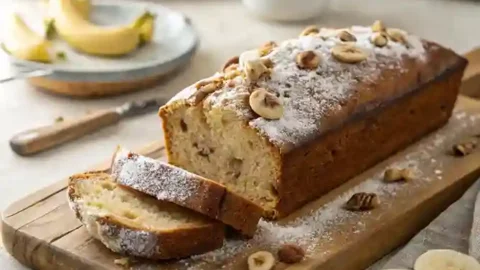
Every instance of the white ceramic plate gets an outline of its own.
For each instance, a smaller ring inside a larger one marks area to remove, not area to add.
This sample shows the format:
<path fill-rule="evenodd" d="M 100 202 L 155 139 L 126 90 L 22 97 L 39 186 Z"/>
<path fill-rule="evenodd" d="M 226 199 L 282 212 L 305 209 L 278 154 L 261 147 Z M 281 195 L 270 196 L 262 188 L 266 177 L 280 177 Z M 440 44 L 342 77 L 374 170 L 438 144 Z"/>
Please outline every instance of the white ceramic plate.
<path fill-rule="evenodd" d="M 53 70 L 52 74 L 45 76 L 52 79 L 68 81 L 90 81 L 101 82 L 131 80 L 167 73 L 178 67 L 187 63 L 193 55 L 198 44 L 198 37 L 190 22 L 184 15 L 157 4 L 140 2 L 113 1 L 96 1 L 92 0 L 93 7 L 90 19 L 96 24 L 105 25 L 114 25 L 129 24 L 146 10 L 148 10 L 156 15 L 154 36 L 152 42 L 125 56 L 117 58 L 98 57 L 84 54 L 74 50 L 61 40 L 57 38 L 53 43 L 54 51 L 64 51 L 68 59 L 48 64 L 22 60 L 11 57 L 13 63 L 28 68 Z M 45 4 L 40 0 L 23 0 L 15 3 L 13 8 L 20 13 L 30 27 L 41 33 L 43 26 L 43 15 L 47 14 Z"/>

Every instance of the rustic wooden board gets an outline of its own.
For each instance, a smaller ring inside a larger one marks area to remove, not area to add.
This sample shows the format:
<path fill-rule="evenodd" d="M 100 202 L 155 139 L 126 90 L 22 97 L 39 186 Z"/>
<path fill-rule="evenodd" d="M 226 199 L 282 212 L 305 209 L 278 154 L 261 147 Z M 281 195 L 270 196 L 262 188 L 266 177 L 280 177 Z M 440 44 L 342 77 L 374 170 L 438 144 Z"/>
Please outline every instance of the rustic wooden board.
<path fill-rule="evenodd" d="M 272 229 L 270 237 L 274 239 L 307 242 L 311 248 L 308 258 L 300 264 L 289 267 L 289 269 L 309 269 L 348 270 L 363 269 L 395 248 L 404 243 L 449 205 L 461 196 L 480 174 L 480 150 L 462 158 L 454 157 L 449 153 L 452 144 L 480 134 L 480 102 L 464 96 L 460 96 L 456 108 L 457 112 L 447 126 L 420 141 L 356 177 L 344 185 L 306 206 L 278 224 L 264 224 L 257 235 L 265 234 L 265 230 Z M 90 237 L 68 208 L 65 192 L 66 180 L 62 180 L 23 199 L 12 204 L 2 214 L 2 235 L 6 250 L 22 263 L 36 269 L 123 269 L 114 263 L 114 259 L 122 257 L 109 251 L 98 242 Z M 141 262 L 134 266 L 140 269 L 180 269 L 197 264 L 202 269 L 219 268 L 212 258 L 235 256 L 228 268 L 246 269 L 245 258 L 253 249 L 274 249 L 275 243 L 260 242 L 257 237 L 251 240 L 252 247 L 236 254 L 232 251 L 240 248 L 231 242 L 219 251 L 210 255 L 170 263 Z M 387 191 L 381 196 L 382 206 L 368 213 L 344 214 L 339 206 L 354 191 L 368 191 L 372 188 Z M 393 164 L 408 164 L 416 160 L 421 160 L 413 164 L 417 171 L 417 179 L 413 182 L 388 187 L 378 180 L 384 169 Z M 137 151 L 143 154 L 156 158 L 162 158 L 164 149 L 162 142 L 155 142 Z M 299 234 L 287 237 L 295 227 L 287 227 L 298 220 L 304 221 L 306 226 L 315 227 L 314 234 L 306 228 L 305 235 Z M 107 161 L 91 169 L 102 170 L 109 169 Z M 467 82 L 476 77 L 477 72 L 467 71 Z M 462 92 L 469 94 L 474 92 L 472 88 L 463 87 Z M 238 245 L 245 246 L 245 241 L 237 241 Z M 334 218 L 338 214 L 342 218 Z M 470 86 L 477 87 L 476 83 Z"/>
<path fill-rule="evenodd" d="M 308 205 L 290 217 L 287 221 L 308 216 L 310 212 L 336 200 L 345 193 L 380 174 L 388 165 L 402 160 L 409 156 L 415 157 L 427 145 L 435 145 L 434 154 L 418 166 L 422 179 L 415 182 L 399 185 L 394 195 L 382 199 L 384 206 L 367 214 L 351 215 L 322 231 L 329 238 L 311 239 L 312 242 L 318 242 L 311 256 L 300 266 L 295 266 L 291 269 L 309 268 L 334 269 L 362 269 L 394 248 L 406 241 L 463 193 L 480 174 L 480 150 L 468 156 L 461 158 L 450 156 L 448 151 L 452 143 L 480 134 L 480 102 L 466 97 L 460 97 L 456 109 L 465 112 L 456 114 L 447 127 L 381 163 L 315 202 Z M 91 239 L 69 209 L 66 201 L 65 190 L 66 181 L 62 181 L 11 205 L 3 214 L 3 239 L 6 249 L 17 259 L 24 264 L 37 269 L 115 269 L 120 267 L 114 264 L 114 259 L 121 257 L 110 252 L 95 240 Z M 139 151 L 144 154 L 158 158 L 163 155 L 163 145 L 157 142 Z M 185 266 L 185 259 L 181 264 L 159 265 L 167 268 Z M 94 168 L 99 169 L 108 169 L 108 162 Z M 244 264 L 243 254 L 239 254 L 238 264 Z M 435 164 L 441 164 L 441 180 L 439 173 Z M 440 136 L 441 132 L 449 134 L 447 139 Z M 203 263 L 203 267 L 210 268 L 211 264 Z M 356 225 L 362 224 L 361 229 Z M 430 162 L 435 158 L 435 163 Z"/>

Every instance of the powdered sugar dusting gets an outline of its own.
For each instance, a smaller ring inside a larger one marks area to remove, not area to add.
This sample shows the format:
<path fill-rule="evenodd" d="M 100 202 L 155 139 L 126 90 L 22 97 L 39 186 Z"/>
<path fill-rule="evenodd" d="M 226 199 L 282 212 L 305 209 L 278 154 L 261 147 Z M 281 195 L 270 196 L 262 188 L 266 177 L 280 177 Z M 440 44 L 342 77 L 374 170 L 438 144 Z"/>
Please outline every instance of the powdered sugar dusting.
<path fill-rule="evenodd" d="M 382 164 L 383 169 L 376 169 L 377 173 L 320 207 L 285 224 L 261 220 L 256 234 L 253 239 L 247 241 L 237 240 L 227 240 L 222 248 L 202 255 L 194 256 L 192 260 L 185 261 L 191 269 L 199 269 L 202 264 L 208 264 L 223 265 L 223 269 L 229 267 L 226 263 L 234 257 L 252 248 L 268 249 L 273 251 L 281 245 L 287 243 L 294 243 L 303 247 L 307 252 L 307 256 L 318 252 L 328 253 L 328 250 L 318 250 L 322 246 L 336 240 L 332 237 L 332 233 L 338 233 L 338 226 L 345 224 L 351 224 L 349 230 L 358 235 L 368 229 L 362 218 L 371 215 L 371 212 L 351 212 L 344 210 L 342 206 L 355 192 L 369 192 L 376 193 L 382 202 L 382 207 L 390 208 L 395 202 L 394 198 L 412 189 L 412 185 L 419 187 L 428 187 L 430 181 L 442 180 L 442 175 L 445 170 L 446 149 L 450 149 L 451 145 L 464 136 L 471 136 L 473 132 L 479 132 L 480 114 L 469 115 L 465 112 L 455 112 L 449 123 L 443 128 L 406 151 L 404 157 L 390 164 Z M 389 167 L 408 168 L 413 172 L 414 180 L 405 184 L 392 183 L 387 185 L 382 180 L 384 170 Z"/>
<path fill-rule="evenodd" d="M 255 87 L 263 87 L 276 94 L 280 99 L 284 107 L 284 114 L 279 120 L 268 120 L 254 114 L 248 103 L 248 98 L 253 86 L 240 76 L 226 82 L 223 87 L 206 97 L 203 104 L 205 110 L 214 109 L 229 110 L 235 112 L 239 118 L 248 121 L 249 125 L 264 135 L 273 143 L 279 147 L 297 145 L 327 129 L 330 116 L 342 110 L 342 106 L 356 94 L 357 85 L 361 82 L 371 82 L 373 86 L 384 71 L 394 70 L 399 74 L 408 72 L 402 63 L 407 58 L 422 62 L 426 61 L 428 55 L 425 50 L 423 41 L 415 36 L 405 33 L 408 45 L 390 40 L 386 46 L 380 48 L 372 44 L 371 39 L 374 34 L 371 27 L 355 26 L 348 29 L 321 29 L 319 34 L 299 37 L 285 41 L 264 57 L 273 61 L 273 68 L 270 76 L 264 76 L 257 81 Z M 348 30 L 357 38 L 355 45 L 368 55 L 367 59 L 359 63 L 353 64 L 342 63 L 333 57 L 331 52 L 333 47 L 343 43 L 338 37 L 338 32 Z M 294 59 L 298 53 L 312 49 L 321 59 L 320 65 L 314 70 L 299 69 Z M 190 86 L 175 96 L 173 100 L 185 99 L 192 94 L 195 88 Z M 375 99 L 374 105 L 367 107 L 372 110 L 379 104 Z M 366 104 L 358 104 L 354 106 L 360 107 Z"/>
<path fill-rule="evenodd" d="M 196 176 L 186 171 L 163 162 L 146 157 L 132 154 L 127 150 L 123 149 L 119 149 L 116 154 L 112 166 L 112 175 L 116 182 L 156 197 L 157 199 L 184 204 L 189 199 L 193 196 L 198 189 L 198 181 L 193 181 Z"/>

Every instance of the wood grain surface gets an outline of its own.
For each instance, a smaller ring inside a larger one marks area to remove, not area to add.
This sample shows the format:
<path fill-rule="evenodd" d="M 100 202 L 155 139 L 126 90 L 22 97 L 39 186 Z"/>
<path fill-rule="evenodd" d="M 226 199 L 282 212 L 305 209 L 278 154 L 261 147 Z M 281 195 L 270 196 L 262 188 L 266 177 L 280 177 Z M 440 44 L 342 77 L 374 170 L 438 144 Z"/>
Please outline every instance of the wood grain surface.
<path fill-rule="evenodd" d="M 395 248 L 407 241 L 463 193 L 480 175 L 480 149 L 462 159 L 448 154 L 452 142 L 448 142 L 434 159 L 443 164 L 442 177 L 423 185 L 414 185 L 409 189 L 399 191 L 392 197 L 381 202 L 389 207 L 377 208 L 368 215 L 359 215 L 349 221 L 337 224 L 325 232 L 329 234 L 329 241 L 310 240 L 319 244 L 311 256 L 300 264 L 291 266 L 287 269 L 311 269 L 348 270 L 363 269 Z M 68 208 L 65 192 L 66 180 L 62 180 L 10 205 L 2 214 L 2 230 L 3 242 L 7 251 L 23 264 L 36 269 L 123 269 L 114 263 L 114 260 L 122 256 L 114 254 L 90 237 Z M 351 180 L 347 183 L 298 211 L 286 219 L 298 218 L 326 204 L 375 175 L 380 173 L 390 164 L 403 159 L 414 151 L 419 144 L 434 140 L 434 133 Z M 480 102 L 464 96 L 460 96 L 455 109 L 463 111 L 468 115 L 480 115 Z M 136 152 L 156 158 L 162 158 L 164 149 L 162 142 L 154 142 Z M 453 131 L 453 141 L 459 141 L 480 134 L 480 126 L 476 127 L 460 128 Z M 176 269 L 185 268 L 190 262 L 185 260 L 180 263 L 171 262 L 165 263 L 143 262 L 145 266 L 152 266 L 156 269 Z M 232 260 L 231 268 L 245 269 L 245 257 L 249 254 L 243 253 Z M 426 167 L 421 167 L 424 177 L 436 177 L 436 172 Z M 91 170 L 108 170 L 109 164 L 108 160 L 96 166 Z M 355 233 L 351 228 L 360 222 L 366 229 Z M 214 269 L 219 265 L 203 264 L 203 269 Z M 470 78 L 476 78 L 476 73 L 467 73 L 467 83 Z M 475 92 L 470 88 L 462 88 L 467 94 Z M 471 84 L 473 88 L 479 85 Z"/>

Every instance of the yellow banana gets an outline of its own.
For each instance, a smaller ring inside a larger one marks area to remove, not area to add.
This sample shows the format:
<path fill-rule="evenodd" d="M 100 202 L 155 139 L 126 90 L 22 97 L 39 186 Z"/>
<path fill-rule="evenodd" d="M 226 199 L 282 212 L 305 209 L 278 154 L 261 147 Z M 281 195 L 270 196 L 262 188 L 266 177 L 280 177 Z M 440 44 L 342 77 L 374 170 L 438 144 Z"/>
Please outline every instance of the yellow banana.
<path fill-rule="evenodd" d="M 13 14 L 11 17 L 6 30 L 6 35 L 2 45 L 7 52 L 17 58 L 25 60 L 43 62 L 51 62 L 48 50 L 50 46 L 47 40 L 30 29 L 18 14 Z"/>
<path fill-rule="evenodd" d="M 147 43 L 151 41 L 153 37 L 154 25 L 155 16 L 151 13 L 147 11 L 138 18 L 136 20 L 132 25 L 132 27 L 139 29 L 140 33 L 140 43 L 143 44 Z"/>
<path fill-rule="evenodd" d="M 126 54 L 136 49 L 140 41 L 140 30 L 129 26 L 98 26 L 93 24 L 86 20 L 75 6 L 74 0 L 49 0 L 50 10 L 52 16 L 54 20 L 55 28 L 58 33 L 69 45 L 78 50 L 89 54 L 109 56 L 117 56 Z"/>

